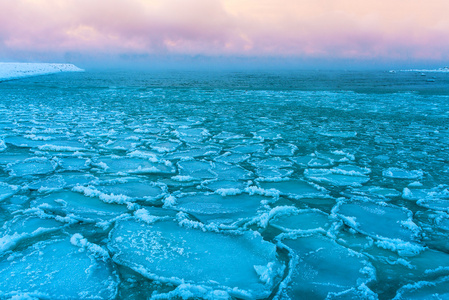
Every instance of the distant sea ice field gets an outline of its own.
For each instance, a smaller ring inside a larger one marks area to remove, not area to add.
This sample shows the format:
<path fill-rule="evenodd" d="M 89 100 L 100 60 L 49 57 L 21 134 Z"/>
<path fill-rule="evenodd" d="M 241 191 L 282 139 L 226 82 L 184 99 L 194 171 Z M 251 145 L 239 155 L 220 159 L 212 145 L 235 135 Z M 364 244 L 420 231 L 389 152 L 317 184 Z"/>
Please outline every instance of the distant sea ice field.
<path fill-rule="evenodd" d="M 11 299 L 437 299 L 449 298 L 449 126 L 449 78 L 447 72 L 400 71 L 334 72 L 174 72 L 82 71 L 73 65 L 25 64 L 0 64 L 0 219 L 0 298 Z"/>

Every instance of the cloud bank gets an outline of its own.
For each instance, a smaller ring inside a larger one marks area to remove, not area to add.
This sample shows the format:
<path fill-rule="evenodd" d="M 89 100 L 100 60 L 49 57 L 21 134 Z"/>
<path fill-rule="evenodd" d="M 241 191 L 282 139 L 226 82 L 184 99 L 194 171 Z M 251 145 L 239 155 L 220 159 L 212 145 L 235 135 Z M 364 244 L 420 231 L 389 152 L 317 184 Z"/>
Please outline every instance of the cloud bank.
<path fill-rule="evenodd" d="M 449 4 L 448 0 L 392 0 L 388 1 L 368 0 L 153 0 L 0 0 L 0 59 L 12 59 L 19 57 L 33 59 L 46 59 L 46 54 L 63 55 L 76 53 L 82 55 L 185 55 L 257 57 L 286 57 L 340 59 L 371 59 L 444 61 L 449 59 L 449 19 L 447 15 Z"/>

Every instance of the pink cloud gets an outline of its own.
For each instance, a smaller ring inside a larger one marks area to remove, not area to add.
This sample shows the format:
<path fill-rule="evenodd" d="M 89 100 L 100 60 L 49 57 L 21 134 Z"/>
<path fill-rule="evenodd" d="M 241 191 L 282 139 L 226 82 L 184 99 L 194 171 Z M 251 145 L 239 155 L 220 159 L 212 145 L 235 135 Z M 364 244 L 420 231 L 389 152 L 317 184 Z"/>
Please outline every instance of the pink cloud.
<path fill-rule="evenodd" d="M 352 0 L 245 0 L 163 0 L 20 0 L 10 1 L 0 0 L 0 57 L 19 51 L 32 53 L 50 51 L 56 52 L 75 51 L 86 53 L 111 53 L 134 52 L 154 54 L 185 54 L 262 56 L 267 55 L 336 58 L 410 58 L 449 59 L 449 22 L 446 15 L 449 8 L 447 0 L 394 0 L 390 2 L 369 0 L 360 1 Z"/>

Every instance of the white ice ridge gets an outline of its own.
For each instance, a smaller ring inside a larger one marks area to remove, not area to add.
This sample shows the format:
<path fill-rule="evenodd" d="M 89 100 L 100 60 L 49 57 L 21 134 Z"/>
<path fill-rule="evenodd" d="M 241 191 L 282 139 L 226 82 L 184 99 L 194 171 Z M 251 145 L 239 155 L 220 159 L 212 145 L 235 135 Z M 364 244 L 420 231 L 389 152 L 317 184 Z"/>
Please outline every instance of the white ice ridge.
<path fill-rule="evenodd" d="M 62 72 L 81 72 L 85 70 L 79 68 L 72 64 L 41 63 L 10 63 L 0 62 L 0 81 L 20 78 L 40 75 L 44 75 Z"/>

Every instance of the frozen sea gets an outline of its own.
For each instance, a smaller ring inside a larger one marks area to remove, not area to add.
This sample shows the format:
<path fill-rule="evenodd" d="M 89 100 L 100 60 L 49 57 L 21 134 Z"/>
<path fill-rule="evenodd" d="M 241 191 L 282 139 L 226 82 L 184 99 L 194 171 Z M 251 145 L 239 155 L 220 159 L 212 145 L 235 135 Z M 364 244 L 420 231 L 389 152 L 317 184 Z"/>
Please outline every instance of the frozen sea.
<path fill-rule="evenodd" d="M 408 72 L 368 71 L 170 72 L 88 71 L 83 73 L 65 73 L 0 82 L 0 299 L 413 299 L 449 299 L 449 72 Z"/>

